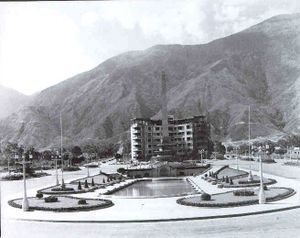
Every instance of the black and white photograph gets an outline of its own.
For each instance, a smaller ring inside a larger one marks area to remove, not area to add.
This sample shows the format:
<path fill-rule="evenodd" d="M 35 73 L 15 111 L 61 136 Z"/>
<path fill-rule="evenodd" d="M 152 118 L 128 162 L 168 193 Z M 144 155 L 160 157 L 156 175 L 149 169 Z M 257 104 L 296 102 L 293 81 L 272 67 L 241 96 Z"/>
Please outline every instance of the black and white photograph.
<path fill-rule="evenodd" d="M 0 236 L 4 238 L 141 238 L 300 238 L 300 0 L 108 0 L 104 1 L 0 1 L 0 204 Z"/>

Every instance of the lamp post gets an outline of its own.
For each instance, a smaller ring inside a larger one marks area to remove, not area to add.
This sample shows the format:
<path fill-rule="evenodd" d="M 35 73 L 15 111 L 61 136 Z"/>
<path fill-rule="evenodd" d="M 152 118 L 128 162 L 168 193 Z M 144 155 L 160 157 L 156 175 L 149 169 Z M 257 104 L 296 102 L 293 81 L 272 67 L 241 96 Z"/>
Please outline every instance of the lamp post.
<path fill-rule="evenodd" d="M 63 171 L 64 167 L 63 154 L 63 135 L 62 120 L 62 116 L 60 111 L 60 133 L 61 131 L 60 136 L 60 151 L 61 161 L 61 165 L 62 181 L 62 188 L 64 189 L 65 186 L 64 181 Z"/>
<path fill-rule="evenodd" d="M 237 154 L 238 150 L 239 149 L 235 148 L 236 152 L 236 169 L 239 170 L 239 166 L 238 157 L 238 152 Z"/>
<path fill-rule="evenodd" d="M 8 172 L 9 176 L 11 172 L 10 169 L 10 164 L 9 166 L 10 162 L 10 156 L 8 156 L 7 164 Z"/>
<path fill-rule="evenodd" d="M 201 162 L 202 167 L 203 165 L 203 154 L 204 150 L 202 149 L 200 150 L 199 150 Z"/>
<path fill-rule="evenodd" d="M 19 158 L 18 154 L 16 153 L 14 156 L 15 161 L 14 159 L 15 168 L 14 168 L 16 171 L 16 164 Z"/>
<path fill-rule="evenodd" d="M 60 185 L 59 184 L 58 174 L 57 159 L 58 155 L 53 156 L 54 155 L 50 156 L 53 158 L 54 156 L 55 162 L 55 168 L 56 174 L 55 172 L 56 180 L 56 186 Z M 58 150 L 57 153 L 58 154 Z"/>
<path fill-rule="evenodd" d="M 29 209 L 29 203 L 27 198 L 26 183 L 26 172 L 25 163 L 26 163 L 25 159 L 25 155 L 24 154 L 22 155 L 23 163 L 22 161 L 23 165 L 23 181 L 24 195 L 23 199 L 22 206 L 23 211 L 28 211 Z M 28 156 L 32 156 L 31 154 Z"/>
<path fill-rule="evenodd" d="M 259 204 L 264 204 L 266 201 L 265 194 L 263 186 L 263 174 L 262 159 L 262 149 L 261 146 L 259 150 L 260 152 L 260 183 L 259 198 Z"/>
<path fill-rule="evenodd" d="M 87 158 L 87 177 L 91 176 L 90 175 L 89 170 L 89 159 L 90 155 L 88 153 Z"/>
<path fill-rule="evenodd" d="M 100 167 L 101 163 L 99 158 L 98 162 L 99 172 L 99 176 L 101 173 L 101 165 Z M 96 157 L 97 159 L 97 156 Z"/>

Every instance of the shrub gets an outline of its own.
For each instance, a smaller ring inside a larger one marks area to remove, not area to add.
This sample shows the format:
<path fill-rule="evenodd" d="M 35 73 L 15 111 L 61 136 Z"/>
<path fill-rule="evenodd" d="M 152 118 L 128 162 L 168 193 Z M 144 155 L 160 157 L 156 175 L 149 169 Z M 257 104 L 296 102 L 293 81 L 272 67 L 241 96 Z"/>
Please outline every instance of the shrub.
<path fill-rule="evenodd" d="M 218 182 L 214 181 L 213 180 L 212 185 L 216 185 L 217 183 Z"/>
<path fill-rule="evenodd" d="M 209 175 L 206 174 L 203 176 L 207 177 Z"/>
<path fill-rule="evenodd" d="M 79 167 L 75 166 L 67 166 L 69 167 L 65 167 L 64 170 L 65 171 L 71 172 L 72 171 L 77 171 L 81 170 Z"/>
<path fill-rule="evenodd" d="M 92 177 L 91 185 L 94 186 L 95 186 L 94 179 Z"/>
<path fill-rule="evenodd" d="M 265 190 L 269 190 L 268 189 L 267 185 L 263 185 L 263 189 Z"/>
<path fill-rule="evenodd" d="M 56 192 L 61 191 L 74 191 L 74 188 L 64 187 L 56 187 L 54 188 L 53 188 L 50 190 Z"/>
<path fill-rule="evenodd" d="M 47 203 L 58 202 L 58 198 L 54 196 L 50 196 L 45 198 L 44 197 L 44 201 Z"/>
<path fill-rule="evenodd" d="M 252 184 L 259 183 L 259 180 L 254 180 L 250 181 L 246 180 L 241 180 L 237 182 L 239 183 L 237 184 Z"/>
<path fill-rule="evenodd" d="M 253 196 L 255 195 L 254 191 L 250 190 L 243 189 L 245 190 L 237 190 L 233 192 L 234 196 Z"/>
<path fill-rule="evenodd" d="M 85 182 L 84 187 L 87 188 L 88 188 L 88 183 L 86 179 Z"/>
<path fill-rule="evenodd" d="M 219 188 L 223 188 L 225 186 L 223 184 L 219 184 L 218 187 Z"/>
<path fill-rule="evenodd" d="M 78 202 L 79 205 L 83 205 L 87 204 L 86 200 L 84 199 L 80 199 Z"/>
<path fill-rule="evenodd" d="M 212 182 L 212 180 L 210 179 L 207 180 L 208 182 Z"/>
<path fill-rule="evenodd" d="M 36 197 L 40 199 L 43 198 L 43 194 L 39 192 L 36 194 Z"/>
<path fill-rule="evenodd" d="M 124 174 L 125 172 L 125 168 L 118 168 L 117 171 L 119 173 Z"/>
<path fill-rule="evenodd" d="M 78 190 L 82 190 L 81 182 L 79 180 L 78 186 Z"/>
<path fill-rule="evenodd" d="M 61 191 L 74 191 L 74 188 L 62 187 L 55 187 L 57 188 L 53 188 L 50 190 L 56 192 Z"/>
<path fill-rule="evenodd" d="M 201 200 L 204 201 L 210 201 L 211 199 L 211 195 L 206 193 L 202 193 L 201 196 Z"/>

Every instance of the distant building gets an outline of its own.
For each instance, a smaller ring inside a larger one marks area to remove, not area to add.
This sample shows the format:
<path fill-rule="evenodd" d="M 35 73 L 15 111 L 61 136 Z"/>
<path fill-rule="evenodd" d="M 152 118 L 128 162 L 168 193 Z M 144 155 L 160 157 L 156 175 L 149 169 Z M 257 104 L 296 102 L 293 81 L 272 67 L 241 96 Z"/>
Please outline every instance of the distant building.
<path fill-rule="evenodd" d="M 287 157 L 293 159 L 300 159 L 300 147 L 291 147 L 287 149 Z"/>
<path fill-rule="evenodd" d="M 167 94 L 166 76 L 164 72 L 162 72 L 161 83 L 161 113 L 162 115 L 161 120 L 152 120 L 149 118 L 136 118 L 131 120 L 131 151 L 132 159 L 144 159 L 148 160 L 152 158 L 161 161 L 173 161 L 178 159 L 177 155 L 189 154 L 193 152 L 198 154 L 200 150 L 208 151 L 210 143 L 210 126 L 205 116 L 195 116 L 191 118 L 181 119 L 174 119 L 174 116 L 168 116 L 167 103 Z"/>
<path fill-rule="evenodd" d="M 168 116 L 168 135 L 172 144 L 171 149 L 175 155 L 179 155 L 189 154 L 193 152 L 197 153 L 201 150 L 208 151 L 210 144 L 210 126 L 205 116 L 195 116 L 191 118 L 180 119 L 176 119 L 172 116 Z M 153 120 L 145 118 L 136 118 L 131 120 L 131 151 L 132 159 L 149 159 L 154 156 L 156 156 L 160 148 L 163 138 L 162 120 Z"/>

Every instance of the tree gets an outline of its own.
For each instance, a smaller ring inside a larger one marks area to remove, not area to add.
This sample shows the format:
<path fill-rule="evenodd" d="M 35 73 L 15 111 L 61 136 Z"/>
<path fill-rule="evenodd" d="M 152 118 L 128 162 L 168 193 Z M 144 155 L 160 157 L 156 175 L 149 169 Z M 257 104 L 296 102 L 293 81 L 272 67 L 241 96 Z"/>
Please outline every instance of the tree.
<path fill-rule="evenodd" d="M 215 152 L 217 152 L 223 155 L 226 153 L 226 149 L 224 145 L 220 142 L 216 141 L 215 144 Z"/>
<path fill-rule="evenodd" d="M 228 146 L 227 148 L 227 152 L 230 152 L 234 150 L 233 146 Z"/>
<path fill-rule="evenodd" d="M 78 146 L 74 146 L 73 148 L 72 146 L 71 152 L 73 156 L 74 157 L 78 157 L 82 155 L 82 151 L 80 147 Z"/>
<path fill-rule="evenodd" d="M 82 190 L 81 182 L 79 180 L 78 186 L 78 190 Z"/>
<path fill-rule="evenodd" d="M 88 188 L 88 183 L 86 179 L 85 182 L 84 187 L 87 188 Z"/>

